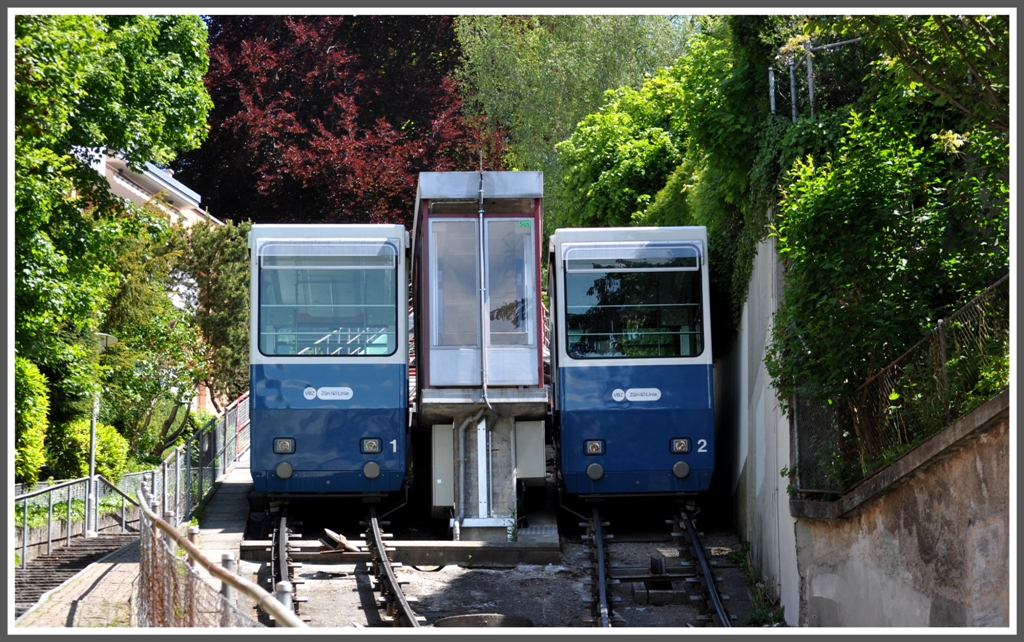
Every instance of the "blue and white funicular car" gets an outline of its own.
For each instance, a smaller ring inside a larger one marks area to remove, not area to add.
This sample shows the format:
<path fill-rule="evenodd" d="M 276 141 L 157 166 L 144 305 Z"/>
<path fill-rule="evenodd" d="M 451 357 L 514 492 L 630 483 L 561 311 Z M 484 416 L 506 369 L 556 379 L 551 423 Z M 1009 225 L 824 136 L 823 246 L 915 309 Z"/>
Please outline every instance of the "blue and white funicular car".
<path fill-rule="evenodd" d="M 251 472 L 256 491 L 274 496 L 329 495 L 382 495 L 402 489 L 406 468 L 406 445 L 408 423 L 407 232 L 402 225 L 254 225 L 249 236 L 251 259 Z"/>
<path fill-rule="evenodd" d="M 560 472 L 565 491 L 577 495 L 673 494 L 708 490 L 714 466 L 714 426 L 710 321 L 708 302 L 707 233 L 704 227 L 558 229 L 550 239 L 549 288 L 552 310 L 552 353 L 554 361 L 554 413 L 558 440 Z"/>

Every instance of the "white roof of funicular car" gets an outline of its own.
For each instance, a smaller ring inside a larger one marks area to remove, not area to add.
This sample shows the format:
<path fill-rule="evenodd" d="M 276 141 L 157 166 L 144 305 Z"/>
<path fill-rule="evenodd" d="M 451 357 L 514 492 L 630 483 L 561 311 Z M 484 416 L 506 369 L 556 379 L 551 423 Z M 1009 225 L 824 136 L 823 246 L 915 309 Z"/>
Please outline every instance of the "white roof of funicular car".
<path fill-rule="evenodd" d="M 481 172 L 423 172 L 419 174 L 418 199 L 475 199 L 479 196 Z M 543 194 L 543 172 L 484 171 L 483 176 L 483 196 L 488 199 L 501 198 L 541 198 Z"/>

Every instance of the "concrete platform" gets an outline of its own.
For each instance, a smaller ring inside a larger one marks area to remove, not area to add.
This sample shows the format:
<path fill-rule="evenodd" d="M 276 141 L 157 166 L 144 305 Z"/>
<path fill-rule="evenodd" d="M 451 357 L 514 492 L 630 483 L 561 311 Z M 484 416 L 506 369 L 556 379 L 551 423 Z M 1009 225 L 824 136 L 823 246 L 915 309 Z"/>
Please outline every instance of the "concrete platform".
<path fill-rule="evenodd" d="M 231 472 L 221 478 L 199 521 L 199 539 L 198 546 L 209 560 L 220 565 L 223 553 L 232 553 L 236 560 L 240 560 L 240 547 L 248 517 L 248 495 L 253 488 L 249 465 L 249 455 L 248 450 L 239 461 Z M 211 576 L 207 570 L 197 567 L 200 575 L 219 591 L 221 582 Z"/>

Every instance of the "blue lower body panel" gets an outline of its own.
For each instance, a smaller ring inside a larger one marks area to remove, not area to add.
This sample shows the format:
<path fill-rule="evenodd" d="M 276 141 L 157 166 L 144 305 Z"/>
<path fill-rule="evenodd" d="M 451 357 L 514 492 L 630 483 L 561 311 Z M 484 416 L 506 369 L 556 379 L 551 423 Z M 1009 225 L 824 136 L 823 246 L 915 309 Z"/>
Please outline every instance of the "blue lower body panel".
<path fill-rule="evenodd" d="M 565 368 L 558 371 L 560 467 L 565 490 L 571 494 L 645 494 L 708 491 L 714 468 L 714 415 L 712 405 L 710 366 L 625 366 L 621 367 Z M 603 454 L 586 454 L 585 443 L 592 440 L 602 441 Z M 672 441 L 682 438 L 688 439 L 689 452 L 672 453 Z M 591 464 L 597 464 L 601 473 L 596 481 L 586 474 Z"/>
<path fill-rule="evenodd" d="M 255 366 L 251 366 L 252 388 L 250 399 L 251 447 L 250 464 L 255 490 L 275 494 L 349 494 L 394 492 L 402 489 L 406 468 L 407 388 L 405 366 L 290 365 Z M 282 454 L 274 452 L 274 439 L 294 439 L 294 451 Z M 364 439 L 378 439 L 379 452 L 364 453 L 361 444 Z M 287 461 L 294 471 L 285 479 L 278 475 L 277 466 Z M 369 477 L 363 469 L 370 461 L 377 464 L 380 473 Z"/>

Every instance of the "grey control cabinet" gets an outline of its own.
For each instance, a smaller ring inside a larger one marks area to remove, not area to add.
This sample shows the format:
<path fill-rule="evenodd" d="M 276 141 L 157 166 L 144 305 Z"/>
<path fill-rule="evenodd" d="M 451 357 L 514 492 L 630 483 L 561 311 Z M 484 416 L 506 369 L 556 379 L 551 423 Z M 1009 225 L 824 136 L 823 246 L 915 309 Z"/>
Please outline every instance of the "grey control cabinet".
<path fill-rule="evenodd" d="M 454 478 L 454 424 L 432 425 L 432 515 L 436 518 L 445 517 L 445 510 L 453 507 L 455 487 Z"/>

